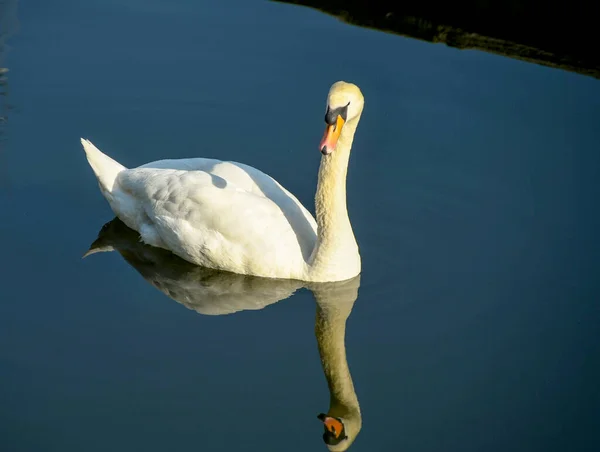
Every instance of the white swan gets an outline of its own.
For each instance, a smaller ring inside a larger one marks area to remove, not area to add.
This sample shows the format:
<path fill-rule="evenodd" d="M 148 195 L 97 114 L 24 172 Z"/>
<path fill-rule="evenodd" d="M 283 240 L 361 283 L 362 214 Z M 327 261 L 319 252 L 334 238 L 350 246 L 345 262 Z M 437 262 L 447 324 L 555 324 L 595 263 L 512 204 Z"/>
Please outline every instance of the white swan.
<path fill-rule="evenodd" d="M 88 140 L 81 139 L 89 163 L 97 177 L 101 191 L 116 215 L 129 227 L 139 232 L 142 240 L 149 245 L 166 249 L 192 263 L 206 267 L 254 276 L 321 282 L 346 280 L 358 275 L 361 269 L 360 255 L 346 207 L 346 175 L 353 138 L 363 109 L 364 97 L 356 85 L 341 81 L 333 84 L 329 91 L 325 118 L 327 125 L 320 147 L 322 155 L 315 200 L 316 221 L 296 198 L 271 177 L 252 167 L 240 163 L 201 158 L 157 161 L 129 170 L 101 152 Z"/>

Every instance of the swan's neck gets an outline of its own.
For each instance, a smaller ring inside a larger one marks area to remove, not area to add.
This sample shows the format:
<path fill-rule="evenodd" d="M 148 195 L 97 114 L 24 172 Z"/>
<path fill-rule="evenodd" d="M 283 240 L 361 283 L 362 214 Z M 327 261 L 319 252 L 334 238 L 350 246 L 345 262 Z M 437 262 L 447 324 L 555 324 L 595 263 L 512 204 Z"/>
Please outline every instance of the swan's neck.
<path fill-rule="evenodd" d="M 343 417 L 360 416 L 360 408 L 347 361 L 345 345 L 345 337 L 346 321 L 349 313 L 334 305 L 318 305 L 315 326 L 315 332 L 324 373 L 327 380 L 330 394 L 330 402 L 329 415 Z"/>
<path fill-rule="evenodd" d="M 345 279 L 355 276 L 360 270 L 360 259 L 357 245 L 348 214 L 346 200 L 346 179 L 351 148 L 359 117 L 355 118 L 344 125 L 335 150 L 329 155 L 322 157 L 318 177 L 318 184 L 315 199 L 315 204 L 318 239 L 311 257 L 311 272 L 315 280 L 326 280 Z"/>

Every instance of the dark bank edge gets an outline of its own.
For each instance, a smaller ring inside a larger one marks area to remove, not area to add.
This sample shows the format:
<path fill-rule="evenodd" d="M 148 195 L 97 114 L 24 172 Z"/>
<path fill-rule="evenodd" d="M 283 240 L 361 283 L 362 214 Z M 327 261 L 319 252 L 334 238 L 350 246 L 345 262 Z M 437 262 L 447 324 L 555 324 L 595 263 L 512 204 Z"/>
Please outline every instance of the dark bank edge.
<path fill-rule="evenodd" d="M 460 49 L 474 49 L 597 78 L 600 78 L 600 52 L 595 48 L 599 38 L 591 5 L 580 0 L 554 5 L 531 0 L 522 1 L 512 0 L 491 2 L 484 0 L 464 0 L 455 2 L 419 1 L 394 2 L 394 7 L 388 2 L 348 0 L 270 0 L 279 3 L 293 4 L 312 8 L 333 16 L 349 24 L 404 36 L 434 43 L 441 43 Z"/>

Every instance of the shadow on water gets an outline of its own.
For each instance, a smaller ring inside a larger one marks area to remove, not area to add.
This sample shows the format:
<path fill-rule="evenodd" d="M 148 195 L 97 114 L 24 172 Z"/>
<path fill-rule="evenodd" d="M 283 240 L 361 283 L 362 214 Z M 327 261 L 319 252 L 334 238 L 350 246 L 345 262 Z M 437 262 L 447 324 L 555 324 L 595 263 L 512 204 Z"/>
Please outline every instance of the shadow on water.
<path fill-rule="evenodd" d="M 401 6 L 392 6 L 387 2 L 356 0 L 270 0 L 277 2 L 307 6 L 336 17 L 347 23 L 435 43 L 443 43 L 454 48 L 479 50 L 529 62 L 600 78 L 600 57 L 592 43 L 597 41 L 596 16 L 588 5 L 578 1 L 561 4 L 555 8 L 543 6 L 532 0 L 512 2 L 490 2 L 483 0 L 458 0 L 454 2 L 442 2 L 434 0 L 402 2 Z M 399 55 L 391 58 L 403 58 Z"/>
<path fill-rule="evenodd" d="M 327 413 L 321 413 L 318 417 L 323 423 L 323 439 L 330 451 L 345 451 L 352 444 L 362 427 L 362 415 L 346 357 L 345 342 L 346 322 L 357 299 L 361 275 L 347 281 L 328 283 L 308 283 L 300 281 L 264 278 L 242 275 L 195 266 L 165 250 L 143 244 L 137 232 L 129 228 L 117 218 L 104 225 L 85 256 L 100 252 L 116 251 L 152 285 L 177 302 L 203 315 L 225 315 L 247 310 L 259 310 L 290 297 L 299 289 L 306 288 L 313 293 L 316 303 L 315 334 L 323 370 L 330 393 L 330 404 Z"/>

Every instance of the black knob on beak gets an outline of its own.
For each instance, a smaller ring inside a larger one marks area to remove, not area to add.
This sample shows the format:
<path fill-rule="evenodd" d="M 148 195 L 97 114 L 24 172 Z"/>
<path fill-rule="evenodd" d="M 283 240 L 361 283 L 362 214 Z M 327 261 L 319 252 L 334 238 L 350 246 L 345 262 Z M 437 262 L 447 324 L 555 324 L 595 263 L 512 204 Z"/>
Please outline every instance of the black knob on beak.
<path fill-rule="evenodd" d="M 332 109 L 328 106 L 325 116 L 325 122 L 329 125 L 335 125 L 337 120 L 337 116 L 341 116 L 345 123 L 347 119 L 347 115 L 348 107 L 350 103 L 349 102 L 346 106 Z"/>

